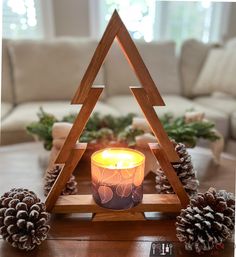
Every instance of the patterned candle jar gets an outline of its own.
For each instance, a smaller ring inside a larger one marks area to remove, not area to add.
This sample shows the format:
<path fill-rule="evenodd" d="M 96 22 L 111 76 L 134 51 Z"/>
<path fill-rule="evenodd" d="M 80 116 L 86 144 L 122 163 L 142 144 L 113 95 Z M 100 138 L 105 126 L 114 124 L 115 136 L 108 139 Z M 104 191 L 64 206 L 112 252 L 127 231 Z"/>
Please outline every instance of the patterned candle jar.
<path fill-rule="evenodd" d="M 143 189 L 142 185 L 144 177 L 145 156 L 141 152 L 127 148 L 106 148 L 108 149 L 103 149 L 96 152 L 91 156 L 91 164 L 92 186 L 93 197 L 96 203 L 102 207 L 117 210 L 132 208 L 142 201 L 143 193 Z"/>

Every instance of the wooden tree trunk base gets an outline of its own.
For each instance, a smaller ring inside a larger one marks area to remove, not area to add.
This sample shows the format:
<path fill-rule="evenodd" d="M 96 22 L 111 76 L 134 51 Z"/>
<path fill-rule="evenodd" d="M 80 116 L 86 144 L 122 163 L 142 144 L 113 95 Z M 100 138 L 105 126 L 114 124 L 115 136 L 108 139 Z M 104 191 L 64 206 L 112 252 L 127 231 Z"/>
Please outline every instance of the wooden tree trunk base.
<path fill-rule="evenodd" d="M 129 209 L 122 211 L 116 211 L 109 209 L 103 208 L 96 204 L 94 200 L 92 194 L 88 195 L 67 195 L 61 196 L 60 195 L 51 212 L 56 213 L 104 213 L 133 213 L 156 212 L 180 212 L 182 207 L 177 195 L 173 194 L 143 194 L 143 198 L 141 203 L 131 209 Z"/>
<path fill-rule="evenodd" d="M 113 211 L 115 212 L 101 213 L 95 213 L 93 214 L 92 221 L 142 221 L 146 220 L 145 217 L 144 213 L 140 212 L 131 212 Z"/>

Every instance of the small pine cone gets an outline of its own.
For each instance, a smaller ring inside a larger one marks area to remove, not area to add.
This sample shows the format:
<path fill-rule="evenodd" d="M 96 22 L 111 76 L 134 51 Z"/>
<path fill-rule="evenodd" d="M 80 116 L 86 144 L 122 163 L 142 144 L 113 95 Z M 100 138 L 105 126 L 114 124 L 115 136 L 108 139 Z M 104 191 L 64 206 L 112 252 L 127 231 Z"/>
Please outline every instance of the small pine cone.
<path fill-rule="evenodd" d="M 44 190 L 44 195 L 47 196 L 59 174 L 61 170 L 61 167 L 58 165 L 56 165 L 55 168 L 51 169 L 48 170 L 45 177 Z M 77 183 L 75 179 L 75 176 L 71 175 L 69 180 L 66 185 L 61 194 L 64 195 L 69 195 L 76 194 L 77 192 Z"/>
<path fill-rule="evenodd" d="M 40 200 L 35 193 L 26 189 L 20 188 L 16 189 L 14 188 L 0 197 L 0 233 L 4 239 L 14 247 L 19 249 L 26 250 L 32 250 L 43 241 L 47 238 L 47 234 L 50 227 L 46 224 L 49 218 L 49 215 L 46 211 L 45 205 Z"/>
<path fill-rule="evenodd" d="M 184 242 L 186 250 L 194 250 L 198 253 L 211 250 L 218 245 L 223 243 L 227 239 L 231 237 L 234 229 L 234 225 L 235 203 L 234 195 L 223 190 L 217 192 L 214 188 L 210 188 L 205 194 L 200 193 L 196 196 L 190 200 L 190 203 L 186 209 L 182 209 L 180 214 L 177 218 L 176 226 L 177 236 L 180 242 Z"/>
<path fill-rule="evenodd" d="M 193 196 L 197 193 L 198 189 L 199 182 L 196 177 L 196 173 L 194 169 L 192 164 L 191 157 L 188 153 L 186 147 L 183 143 L 176 143 L 176 142 L 172 140 L 172 142 L 175 148 L 175 150 L 180 158 L 180 163 L 174 164 L 173 163 L 173 167 L 177 174 L 186 191 L 189 196 Z M 156 173 L 156 189 L 158 193 L 167 194 L 172 194 L 175 192 L 174 191 L 167 178 L 164 171 L 160 168 Z"/>

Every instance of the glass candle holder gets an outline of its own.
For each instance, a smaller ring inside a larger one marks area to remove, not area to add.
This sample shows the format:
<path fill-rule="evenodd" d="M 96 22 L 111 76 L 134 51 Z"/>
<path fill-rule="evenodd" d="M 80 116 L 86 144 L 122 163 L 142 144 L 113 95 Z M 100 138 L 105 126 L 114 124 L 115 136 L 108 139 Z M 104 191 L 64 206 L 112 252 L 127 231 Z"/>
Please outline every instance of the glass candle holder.
<path fill-rule="evenodd" d="M 122 210 L 134 207 L 142 201 L 143 195 L 143 184 L 144 174 L 145 156 L 141 152 L 127 148 L 106 148 L 95 152 L 91 157 L 92 190 L 94 201 L 100 206 L 106 208 L 117 210 Z"/>

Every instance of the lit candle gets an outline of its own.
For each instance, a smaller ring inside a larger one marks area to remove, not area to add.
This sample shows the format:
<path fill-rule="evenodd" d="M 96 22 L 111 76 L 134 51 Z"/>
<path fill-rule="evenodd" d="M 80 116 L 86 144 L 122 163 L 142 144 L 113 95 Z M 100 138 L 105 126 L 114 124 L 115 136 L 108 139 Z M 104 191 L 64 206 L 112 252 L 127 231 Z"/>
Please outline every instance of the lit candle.
<path fill-rule="evenodd" d="M 142 201 L 143 193 L 142 185 L 144 177 L 144 172 L 145 156 L 141 152 L 127 148 L 109 148 L 107 149 L 103 149 L 96 152 L 91 156 L 91 164 L 92 186 L 93 198 L 97 204 L 105 208 L 120 210 L 134 207 Z"/>

